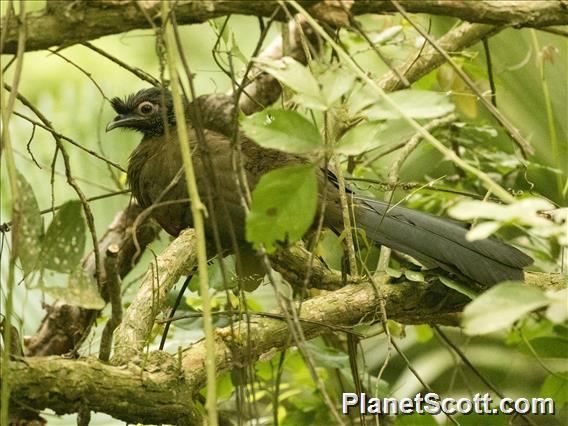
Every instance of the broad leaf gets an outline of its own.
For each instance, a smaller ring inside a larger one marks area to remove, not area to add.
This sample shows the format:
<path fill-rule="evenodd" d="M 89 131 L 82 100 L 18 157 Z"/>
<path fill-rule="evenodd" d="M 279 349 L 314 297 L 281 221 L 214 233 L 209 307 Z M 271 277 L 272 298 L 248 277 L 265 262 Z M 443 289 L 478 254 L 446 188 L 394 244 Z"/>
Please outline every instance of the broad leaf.
<path fill-rule="evenodd" d="M 400 90 L 389 95 L 391 100 L 396 103 L 405 115 L 415 119 L 431 119 L 445 115 L 453 111 L 455 107 L 447 94 L 438 92 L 417 90 Z M 372 107 L 367 110 L 366 114 L 369 119 L 376 120 L 401 118 L 400 114 L 389 107 L 383 99 L 379 99 Z"/>
<path fill-rule="evenodd" d="M 377 121 L 371 121 L 356 126 L 346 132 L 339 140 L 335 148 L 336 152 L 346 155 L 358 155 L 362 153 L 376 148 L 382 141 L 377 139 L 377 135 L 383 124 Z"/>
<path fill-rule="evenodd" d="M 556 410 L 561 410 L 568 401 L 568 372 L 560 372 L 548 376 L 541 388 L 540 393 L 540 397 L 548 397 L 554 399 Z"/>
<path fill-rule="evenodd" d="M 416 334 L 416 340 L 421 343 L 424 343 L 430 341 L 434 335 L 432 328 L 428 325 L 426 324 L 422 324 L 420 325 L 416 325 L 414 326 L 414 330 Z"/>
<path fill-rule="evenodd" d="M 504 282 L 490 289 L 478 297 L 464 308 L 462 324 L 467 334 L 473 335 L 484 334 L 509 327 L 517 320 L 529 312 L 547 305 L 550 301 L 541 290 L 527 286 L 517 282 Z"/>
<path fill-rule="evenodd" d="M 252 193 L 251 209 L 246 219 L 246 237 L 257 249 L 262 243 L 268 251 L 274 251 L 276 242 L 288 242 L 292 243 L 301 239 L 312 223 L 317 209 L 317 189 L 316 168 L 311 165 L 300 165 L 280 168 L 264 175 Z"/>
<path fill-rule="evenodd" d="M 405 120 L 389 120 L 385 122 L 372 121 L 358 126 L 345 133 L 341 138 L 336 146 L 336 152 L 348 155 L 357 155 L 380 147 L 387 148 L 409 140 L 416 132 Z M 377 125 L 376 131 L 372 128 Z"/>
<path fill-rule="evenodd" d="M 322 143 L 320 135 L 317 129 L 304 117 L 295 111 L 278 109 L 267 109 L 263 111 L 242 119 L 241 126 L 245 134 L 252 139 L 258 144 L 266 148 L 271 148 L 290 153 L 294 153 L 298 154 L 312 152 L 322 147 Z"/>
<path fill-rule="evenodd" d="M 56 287 L 44 287 L 44 289 L 54 297 L 65 301 L 69 304 L 79 306 L 86 309 L 101 310 L 105 305 L 104 300 L 100 297 L 95 279 L 80 266 L 79 264 L 69 276 L 68 286 L 66 288 Z"/>
<path fill-rule="evenodd" d="M 79 201 L 70 201 L 62 205 L 62 206 L 53 219 L 47 230 L 42 246 L 42 251 L 41 255 L 43 267 L 56 271 L 65 273 L 69 273 L 75 270 L 80 263 L 84 252 L 86 235 L 86 226 L 81 211 L 81 205 Z"/>
<path fill-rule="evenodd" d="M 407 270 L 406 271 L 405 269 L 404 274 L 407 279 L 412 282 L 425 282 L 424 274 L 419 271 Z"/>
<path fill-rule="evenodd" d="M 401 277 L 403 272 L 402 271 L 400 268 L 396 268 L 388 267 L 385 270 L 386 274 L 391 277 L 397 279 Z"/>
<path fill-rule="evenodd" d="M 39 257 L 41 250 L 41 244 L 43 236 L 43 225 L 38 204 L 31 186 L 22 174 L 18 173 L 17 177 L 20 194 L 20 208 L 18 228 L 13 230 L 17 238 L 18 250 L 18 254 L 25 274 L 27 275 L 39 267 Z"/>
<path fill-rule="evenodd" d="M 484 222 L 474 225 L 467 233 L 465 238 L 469 241 L 473 241 L 482 239 L 486 239 L 496 232 L 500 227 L 499 222 L 490 221 Z"/>
<path fill-rule="evenodd" d="M 492 219 L 504 222 L 514 222 L 533 226 L 550 225 L 549 221 L 539 216 L 538 212 L 542 210 L 553 210 L 554 206 L 549 202 L 545 200 L 537 198 L 526 198 L 507 205 L 503 205 L 486 201 L 464 201 L 453 207 L 449 210 L 449 214 L 454 217 L 461 220 L 468 220 L 478 218 Z"/>
<path fill-rule="evenodd" d="M 305 106 L 325 110 L 327 107 L 318 83 L 309 68 L 289 57 L 282 57 L 284 58 L 274 60 L 258 59 L 255 60 L 256 65 L 262 70 L 270 74 L 283 84 L 290 88 L 299 95 L 301 99 L 309 104 Z"/>
<path fill-rule="evenodd" d="M 322 346 L 312 342 L 308 342 L 306 345 L 308 350 L 309 350 L 317 364 L 319 366 L 335 369 L 340 369 L 349 366 L 349 356 L 345 353 L 335 348 Z"/>
<path fill-rule="evenodd" d="M 548 297 L 550 298 L 551 302 L 546 312 L 546 317 L 554 323 L 558 324 L 562 324 L 568 320 L 568 305 L 567 301 L 568 297 L 568 289 L 564 289 L 559 291 L 553 292 L 547 292 Z"/>
<path fill-rule="evenodd" d="M 329 229 L 324 229 L 322 232 L 321 237 L 316 248 L 316 254 L 323 258 L 324 262 L 331 268 L 341 271 L 343 254 L 343 247 L 337 235 Z"/>
<path fill-rule="evenodd" d="M 477 293 L 476 293 L 470 288 L 449 278 L 442 276 L 438 276 L 439 280 L 447 287 L 452 289 L 468 297 L 473 300 L 477 297 Z"/>
<path fill-rule="evenodd" d="M 548 336 L 544 336 L 542 337 L 537 337 L 528 341 L 528 345 L 524 340 L 520 347 L 520 351 L 526 355 L 531 356 L 537 356 L 541 358 L 560 358 L 564 359 L 568 353 L 568 339 L 564 337 Z"/>
<path fill-rule="evenodd" d="M 329 70 L 322 74 L 319 79 L 323 87 L 323 92 L 327 105 L 330 106 L 342 96 L 346 94 L 352 87 L 355 80 L 354 74 L 341 68 Z"/>

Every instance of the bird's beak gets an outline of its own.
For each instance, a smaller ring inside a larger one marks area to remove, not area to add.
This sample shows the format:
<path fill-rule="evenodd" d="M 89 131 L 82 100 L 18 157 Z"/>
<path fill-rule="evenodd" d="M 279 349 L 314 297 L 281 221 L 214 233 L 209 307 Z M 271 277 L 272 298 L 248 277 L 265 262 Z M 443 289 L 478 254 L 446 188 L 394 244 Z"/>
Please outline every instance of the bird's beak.
<path fill-rule="evenodd" d="M 106 129 L 106 133 L 116 128 L 123 127 L 131 127 L 141 120 L 141 117 L 129 115 L 124 115 L 118 114 L 112 121 L 107 124 Z"/>

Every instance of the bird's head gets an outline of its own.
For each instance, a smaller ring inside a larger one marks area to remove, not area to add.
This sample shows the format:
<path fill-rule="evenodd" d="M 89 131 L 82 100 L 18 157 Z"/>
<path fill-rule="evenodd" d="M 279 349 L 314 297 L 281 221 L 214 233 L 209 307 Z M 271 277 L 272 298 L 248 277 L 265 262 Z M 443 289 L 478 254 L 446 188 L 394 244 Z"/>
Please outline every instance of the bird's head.
<path fill-rule="evenodd" d="M 167 120 L 169 127 L 175 126 L 175 119 L 171 94 L 168 90 L 157 87 L 144 89 L 123 99 L 116 97 L 111 100 L 111 104 L 117 115 L 106 127 L 107 132 L 116 128 L 125 128 L 141 132 L 147 136 L 163 135 L 164 131 L 164 119 Z"/>

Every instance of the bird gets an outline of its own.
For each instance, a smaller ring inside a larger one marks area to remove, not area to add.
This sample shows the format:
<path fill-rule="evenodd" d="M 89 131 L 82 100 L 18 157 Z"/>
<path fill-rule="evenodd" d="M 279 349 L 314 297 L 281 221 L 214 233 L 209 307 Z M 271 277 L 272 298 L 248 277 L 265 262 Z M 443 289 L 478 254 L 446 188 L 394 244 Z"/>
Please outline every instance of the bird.
<path fill-rule="evenodd" d="M 518 249 L 493 237 L 472 241 L 467 240 L 467 224 L 416 210 L 350 193 L 352 217 L 358 228 L 364 230 L 368 239 L 411 256 L 429 268 L 437 267 L 451 274 L 487 287 L 506 280 L 522 281 L 524 276 L 523 268 L 534 262 L 532 258 Z M 183 172 L 171 92 L 164 88 L 154 87 L 141 90 L 124 98 L 114 97 L 110 102 L 117 115 L 106 127 L 107 132 L 117 128 L 132 130 L 142 133 L 142 139 L 130 156 L 127 169 L 127 181 L 133 195 L 142 207 L 151 209 L 152 215 L 166 232 L 174 236 L 193 224 L 185 180 L 181 178 Z M 221 243 L 224 249 L 234 251 L 235 247 L 248 253 L 254 251 L 246 239 L 245 226 L 246 210 L 243 204 L 239 184 L 234 169 L 232 141 L 230 137 L 207 127 L 203 132 L 217 185 L 210 207 L 214 210 Z M 263 175 L 280 167 L 309 163 L 310 158 L 263 147 L 239 132 L 241 159 L 248 185 L 253 191 Z M 324 225 L 338 233 L 343 230 L 343 219 L 338 186 L 333 174 L 322 167 L 319 171 L 320 203 L 325 202 Z M 191 149 L 198 191 L 203 199 L 212 180 L 202 160 L 202 151 L 197 149 L 198 139 L 195 126 L 187 119 L 189 138 L 188 143 Z M 209 216 L 205 224 L 208 241 L 213 234 L 213 224 Z M 327 185 L 325 198 L 321 195 L 323 185 Z"/>

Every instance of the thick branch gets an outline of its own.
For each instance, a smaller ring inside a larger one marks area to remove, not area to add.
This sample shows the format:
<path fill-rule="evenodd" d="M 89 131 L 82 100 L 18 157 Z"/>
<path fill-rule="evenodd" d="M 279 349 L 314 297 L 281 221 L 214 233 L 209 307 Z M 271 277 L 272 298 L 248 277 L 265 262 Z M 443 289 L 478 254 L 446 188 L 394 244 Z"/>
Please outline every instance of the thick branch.
<path fill-rule="evenodd" d="M 476 24 L 464 23 L 450 31 L 436 41 L 439 46 L 447 52 L 456 52 L 467 48 L 475 44 L 484 38 L 493 36 L 504 28 L 485 24 Z M 417 58 L 412 58 L 405 64 L 398 68 L 410 82 L 416 81 L 444 63 L 445 59 L 433 46 L 427 45 Z M 391 71 L 380 78 L 379 83 L 384 90 L 388 92 L 405 88 L 395 72 Z"/>
<path fill-rule="evenodd" d="M 29 13 L 27 18 L 28 32 L 26 47 L 28 51 L 44 49 L 54 46 L 67 46 L 104 36 L 132 30 L 150 27 L 146 14 L 160 21 L 159 2 L 113 2 L 62 1 L 61 6 L 40 12 Z M 540 27 L 568 24 L 568 10 L 562 1 L 475 1 L 403 0 L 398 2 L 410 13 L 424 13 L 457 17 L 470 22 L 519 27 Z M 269 17 L 277 6 L 276 2 L 263 1 L 211 0 L 180 1 L 175 11 L 178 24 L 186 24 L 199 23 L 216 17 L 236 14 Z M 390 1 L 360 0 L 355 2 L 351 10 L 353 14 L 378 13 L 389 13 L 397 11 Z M 4 53 L 14 53 L 17 45 L 17 26 L 11 21 L 4 42 Z M 327 11 L 335 6 L 322 2 L 312 10 L 318 18 L 325 21 L 327 16 L 335 16 Z M 281 11 L 276 18 L 282 20 L 287 18 Z M 305 7 L 315 2 L 299 1 Z M 330 25 L 337 24 L 337 20 L 331 19 Z M 5 28 L 5 17 L 1 25 Z M 147 8 L 144 12 L 140 8 Z"/>
<path fill-rule="evenodd" d="M 121 323 L 115 333 L 115 354 L 112 362 L 121 363 L 126 363 L 141 352 L 151 332 L 156 316 L 160 311 L 167 294 L 179 279 L 182 274 L 188 274 L 196 260 L 195 235 L 191 228 L 182 232 L 150 266 L 133 301 L 127 310 Z"/>
<path fill-rule="evenodd" d="M 159 424 L 163 423 L 192 425 L 201 423 L 193 404 L 194 389 L 184 384 L 175 365 L 167 355 L 156 353 L 148 361 L 145 372 L 134 365 L 118 368 L 107 365 L 94 358 L 74 360 L 57 357 L 40 357 L 28 358 L 25 362 L 12 362 L 11 368 L 17 380 L 12 386 L 11 407 L 16 415 L 19 410 L 33 408 L 39 411 L 50 407 L 58 414 L 75 413 L 84 408 L 94 411 L 107 413 L 118 419 L 130 423 Z"/>
<path fill-rule="evenodd" d="M 512 26 L 517 28 L 524 27 L 539 27 L 555 25 L 565 25 L 568 21 L 568 8 L 562 2 L 554 0 L 545 0 L 531 1 L 519 0 L 509 1 L 505 0 L 493 1 L 449 0 L 398 0 L 399 4 L 409 13 L 425 13 L 433 15 L 450 16 L 470 22 Z M 360 0 L 355 2 L 352 10 L 353 14 L 397 12 L 391 1 Z"/>
<path fill-rule="evenodd" d="M 178 423 L 180 418 L 190 424 L 197 422 L 191 401 L 193 396 L 205 384 L 205 359 L 207 355 L 204 342 L 200 341 L 184 351 L 180 362 L 164 352 L 152 352 L 143 363 L 143 371 L 131 363 L 127 366 L 108 366 L 94 359 L 72 360 L 50 357 L 28 359 L 26 363 L 12 363 L 14 374 L 18 379 L 11 390 L 14 406 L 39 409 L 52 408 L 58 413 L 71 413 L 85 407 L 106 413 L 118 419 L 130 422 Z M 377 294 L 383 296 L 389 319 L 411 324 L 428 323 L 456 324 L 459 319 L 459 312 L 467 300 L 464 296 L 438 284 L 420 284 L 408 282 L 381 285 L 377 293 L 368 283 L 352 283 L 346 287 L 303 302 L 301 320 L 306 338 L 313 338 L 329 330 L 361 323 L 377 321 Z M 289 344 L 289 330 L 284 320 L 261 318 L 255 316 L 249 323 L 243 321 L 216 331 L 216 361 L 218 374 L 269 356 Z M 526 275 L 527 284 L 545 288 L 565 288 L 565 282 L 560 275 L 531 273 Z M 339 275 L 328 278 L 332 281 L 340 280 Z"/>

